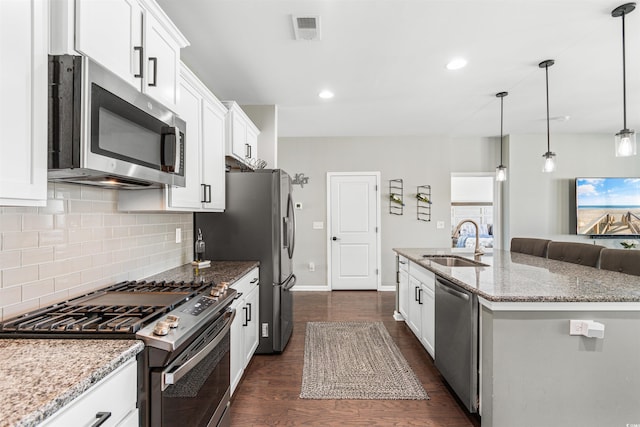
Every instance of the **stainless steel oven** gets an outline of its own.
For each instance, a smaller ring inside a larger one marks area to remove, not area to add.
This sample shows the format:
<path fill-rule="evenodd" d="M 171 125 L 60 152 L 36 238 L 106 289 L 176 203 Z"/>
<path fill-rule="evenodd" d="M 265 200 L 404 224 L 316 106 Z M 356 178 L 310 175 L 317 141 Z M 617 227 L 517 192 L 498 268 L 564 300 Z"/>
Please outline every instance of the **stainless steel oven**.
<path fill-rule="evenodd" d="M 235 315 L 235 309 L 229 309 L 197 334 L 192 342 L 171 352 L 151 347 L 147 354 L 148 358 L 150 418 L 148 425 L 160 427 L 201 427 L 230 426 L 230 416 L 228 408 L 230 404 L 230 327 Z"/>

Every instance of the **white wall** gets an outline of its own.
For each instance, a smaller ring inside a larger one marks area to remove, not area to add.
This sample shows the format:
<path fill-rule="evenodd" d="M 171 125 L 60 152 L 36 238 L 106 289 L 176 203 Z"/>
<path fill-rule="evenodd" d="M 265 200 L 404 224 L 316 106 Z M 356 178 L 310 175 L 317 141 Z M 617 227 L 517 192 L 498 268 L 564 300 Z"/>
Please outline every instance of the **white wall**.
<path fill-rule="evenodd" d="M 504 212 L 506 228 L 503 243 L 504 247 L 509 248 L 510 237 L 541 237 L 555 240 L 592 242 L 588 237 L 575 235 L 575 202 L 574 181 L 576 177 L 611 177 L 640 176 L 640 162 L 637 157 L 620 158 L 614 157 L 613 130 L 611 134 L 591 135 L 574 134 L 570 135 L 551 135 L 551 150 L 557 154 L 557 167 L 555 172 L 550 174 L 542 173 L 542 155 L 546 151 L 546 135 L 510 135 L 508 141 L 508 155 L 506 163 L 509 173 L 505 187 Z M 601 245 L 620 248 L 617 239 L 599 239 L 595 242 Z"/>
<path fill-rule="evenodd" d="M 258 144 L 257 157 L 267 162 L 266 169 L 274 169 L 278 168 L 278 146 L 277 139 L 278 131 L 277 127 L 278 119 L 278 111 L 276 105 L 241 105 L 242 109 L 261 132 L 258 137 Z"/>
<path fill-rule="evenodd" d="M 49 183 L 47 207 L 0 207 L 0 320 L 123 281 L 140 279 L 192 261 L 193 229 L 193 215 L 189 213 L 174 213 L 142 214 L 117 211 L 117 191 L 63 183 Z M 175 228 L 182 228 L 182 243 L 175 243 Z"/>
<path fill-rule="evenodd" d="M 303 209 L 297 211 L 297 233 L 294 269 L 298 278 L 298 289 L 326 286 L 327 280 L 326 179 L 326 172 L 381 171 L 381 223 L 382 285 L 395 285 L 395 258 L 392 247 L 448 247 L 450 243 L 450 186 L 451 172 L 492 172 L 497 164 L 498 146 L 496 138 L 476 138 L 450 139 L 446 137 L 431 136 L 426 137 L 363 137 L 341 138 L 279 138 L 279 167 L 287 171 L 291 176 L 302 172 L 311 179 L 303 188 L 294 185 L 294 201 L 303 203 Z M 429 184 L 432 188 L 432 222 L 418 221 L 415 195 L 417 186 Z M 404 179 L 405 208 L 403 216 L 389 215 L 389 179 Z M 326 227 L 321 230 L 311 229 L 313 221 L 322 221 Z M 316 267 L 314 273 L 308 270 L 308 262 L 314 262 Z M 444 221 L 444 229 L 436 229 L 436 221 Z"/>

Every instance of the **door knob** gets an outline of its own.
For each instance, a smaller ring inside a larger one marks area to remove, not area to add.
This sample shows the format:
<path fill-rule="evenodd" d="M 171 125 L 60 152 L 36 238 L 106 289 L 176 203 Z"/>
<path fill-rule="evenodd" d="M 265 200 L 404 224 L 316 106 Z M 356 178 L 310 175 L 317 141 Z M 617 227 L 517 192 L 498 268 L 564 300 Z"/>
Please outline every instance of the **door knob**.
<path fill-rule="evenodd" d="M 333 235 L 332 240 L 335 241 L 339 240 L 339 238 L 335 236 L 334 237 Z"/>

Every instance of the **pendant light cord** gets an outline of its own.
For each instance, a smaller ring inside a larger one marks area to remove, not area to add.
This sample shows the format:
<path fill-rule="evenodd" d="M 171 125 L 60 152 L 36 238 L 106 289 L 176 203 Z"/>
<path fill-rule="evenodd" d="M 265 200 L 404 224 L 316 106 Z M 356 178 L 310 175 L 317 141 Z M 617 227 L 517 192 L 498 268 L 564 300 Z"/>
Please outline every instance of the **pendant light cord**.
<path fill-rule="evenodd" d="M 548 72 L 548 64 L 545 65 L 546 79 L 546 98 L 547 120 L 547 145 L 548 147 L 547 152 L 550 152 L 550 134 L 549 113 L 549 93 Z"/>
<path fill-rule="evenodd" d="M 626 66 L 625 43 L 625 13 L 623 12 L 621 16 L 622 20 L 622 52 L 623 74 L 623 127 L 626 131 L 627 127 L 626 101 Z"/>
<path fill-rule="evenodd" d="M 501 147 L 500 153 L 501 157 L 500 158 L 500 164 L 502 167 L 503 163 L 503 105 L 504 97 L 501 97 L 501 116 L 500 125 L 501 123 L 500 130 L 500 149 Z"/>

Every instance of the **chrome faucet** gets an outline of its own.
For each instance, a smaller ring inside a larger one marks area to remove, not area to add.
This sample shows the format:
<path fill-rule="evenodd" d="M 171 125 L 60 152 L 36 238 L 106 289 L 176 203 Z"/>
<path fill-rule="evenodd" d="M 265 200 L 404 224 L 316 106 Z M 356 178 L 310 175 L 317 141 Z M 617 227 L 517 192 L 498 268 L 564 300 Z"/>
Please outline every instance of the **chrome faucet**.
<path fill-rule="evenodd" d="M 460 229 L 463 224 L 468 222 L 473 224 L 476 230 L 475 245 L 474 256 L 479 256 L 484 254 L 484 251 L 480 248 L 479 243 L 480 235 L 479 230 L 479 226 L 476 221 L 469 219 L 462 219 L 456 226 L 451 236 L 455 236 L 458 232 L 459 234 Z"/>

